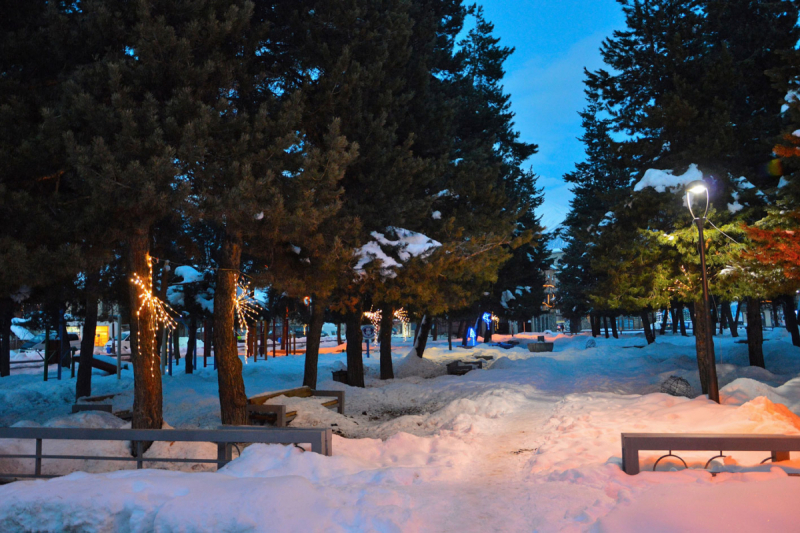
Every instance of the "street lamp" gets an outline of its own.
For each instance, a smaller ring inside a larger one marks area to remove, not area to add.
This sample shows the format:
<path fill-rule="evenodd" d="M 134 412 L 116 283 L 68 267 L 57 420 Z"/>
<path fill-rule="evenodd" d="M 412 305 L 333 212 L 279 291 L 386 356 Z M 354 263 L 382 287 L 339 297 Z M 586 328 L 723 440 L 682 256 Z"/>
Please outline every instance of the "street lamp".
<path fill-rule="evenodd" d="M 704 320 L 706 332 L 706 354 L 708 366 L 708 385 L 709 399 L 720 404 L 715 358 L 712 353 L 714 348 L 712 335 L 713 331 L 710 320 L 708 286 L 704 241 L 704 224 L 709 207 L 709 193 L 707 185 L 701 180 L 697 180 L 688 184 L 686 188 L 686 197 L 687 205 L 697 226 L 699 235 L 699 250 L 701 262 L 701 272 L 704 307 L 705 311 L 702 320 Z M 698 217 L 692 209 L 693 195 L 701 196 L 705 194 L 705 209 L 702 217 Z"/>

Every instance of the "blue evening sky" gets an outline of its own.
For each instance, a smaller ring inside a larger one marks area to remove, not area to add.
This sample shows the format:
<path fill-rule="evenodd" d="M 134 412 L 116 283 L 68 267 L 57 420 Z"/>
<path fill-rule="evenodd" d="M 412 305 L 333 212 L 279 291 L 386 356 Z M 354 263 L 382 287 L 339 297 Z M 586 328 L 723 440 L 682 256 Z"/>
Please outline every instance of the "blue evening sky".
<path fill-rule="evenodd" d="M 552 229 L 563 220 L 569 208 L 570 192 L 561 177 L 584 158 L 583 146 L 578 139 L 582 134 L 579 112 L 586 105 L 583 90 L 583 68 L 593 70 L 603 66 L 599 51 L 602 40 L 615 30 L 624 28 L 624 16 L 616 0 L 480 0 L 487 19 L 495 24 L 495 35 L 500 37 L 502 45 L 515 47 L 516 51 L 506 63 L 505 91 L 511 94 L 516 126 L 523 140 L 539 145 L 539 151 L 529 162 L 545 190 L 545 203 L 540 209 L 545 225 Z"/>

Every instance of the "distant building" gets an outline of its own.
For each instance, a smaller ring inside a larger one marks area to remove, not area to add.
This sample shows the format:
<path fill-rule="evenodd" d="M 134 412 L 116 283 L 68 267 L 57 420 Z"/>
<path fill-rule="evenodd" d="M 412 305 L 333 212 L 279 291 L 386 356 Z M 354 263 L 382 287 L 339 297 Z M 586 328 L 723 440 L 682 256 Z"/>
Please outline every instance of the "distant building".
<path fill-rule="evenodd" d="M 537 332 L 543 332 L 547 330 L 554 331 L 558 330 L 559 325 L 564 326 L 565 321 L 557 305 L 558 283 L 558 274 L 560 270 L 560 262 L 564 255 L 563 248 L 563 242 L 559 237 L 551 242 L 551 252 L 549 257 L 551 261 L 551 267 L 545 271 L 545 296 L 546 300 L 542 303 L 542 314 L 532 318 L 532 331 Z"/>

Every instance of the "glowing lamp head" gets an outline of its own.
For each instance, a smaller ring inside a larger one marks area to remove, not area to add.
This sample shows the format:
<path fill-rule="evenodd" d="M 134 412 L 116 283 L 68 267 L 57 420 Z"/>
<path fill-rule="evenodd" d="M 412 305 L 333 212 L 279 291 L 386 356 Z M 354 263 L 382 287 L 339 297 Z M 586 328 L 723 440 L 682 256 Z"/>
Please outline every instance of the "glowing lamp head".
<path fill-rule="evenodd" d="M 705 212 L 702 217 L 705 217 L 708 211 L 709 203 L 709 190 L 707 184 L 701 180 L 696 180 L 689 183 L 686 187 L 686 203 L 693 217 L 697 218 L 692 207 L 693 200 L 692 196 L 695 195 L 699 196 L 705 194 L 706 201 L 705 208 Z"/>
<path fill-rule="evenodd" d="M 690 183 L 687 187 L 687 192 L 694 194 L 702 194 L 708 191 L 708 188 L 704 181 L 697 180 Z"/>

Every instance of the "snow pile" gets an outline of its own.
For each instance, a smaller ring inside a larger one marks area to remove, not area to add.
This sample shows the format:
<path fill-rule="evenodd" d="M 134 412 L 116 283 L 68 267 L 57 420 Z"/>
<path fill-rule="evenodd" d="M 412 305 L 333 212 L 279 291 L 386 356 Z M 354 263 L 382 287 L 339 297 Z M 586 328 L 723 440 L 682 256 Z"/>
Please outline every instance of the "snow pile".
<path fill-rule="evenodd" d="M 412 349 L 405 357 L 394 363 L 394 376 L 399 379 L 411 377 L 433 378 L 433 377 L 445 375 L 447 371 L 445 366 L 435 362 L 427 358 L 421 358 L 416 355 L 416 350 Z"/>
<path fill-rule="evenodd" d="M 800 457 L 775 465 L 758 463 L 769 454 L 737 452 L 711 463 L 711 471 L 726 471 L 713 478 L 701 468 L 714 452 L 679 453 L 690 465 L 689 471 L 673 459 L 660 462 L 657 474 L 650 471 L 661 452 L 641 452 L 642 474 L 630 477 L 621 471 L 620 432 L 800 433 L 800 360 L 785 331 L 765 332 L 764 352 L 768 370 L 747 366 L 747 347 L 726 335 L 714 337 L 723 404 L 657 393 L 664 380 L 675 375 L 699 390 L 693 337 L 661 336 L 649 346 L 641 334 L 623 333 L 620 339 L 593 338 L 597 347 L 585 351 L 588 336 L 545 335 L 554 345 L 554 353 L 528 353 L 524 343 L 536 341 L 536 333 L 514 335 L 521 345 L 508 350 L 483 344 L 471 350 L 448 350 L 446 340 L 430 341 L 422 359 L 411 350 L 411 341 L 393 340 L 396 380 L 378 380 L 378 359 L 365 359 L 366 389 L 330 382 L 330 370 L 343 366 L 345 353 L 321 353 L 318 389 L 346 390 L 346 414 L 322 407 L 317 399 L 275 398 L 298 412 L 294 427 L 328 427 L 349 438 L 333 437 L 333 457 L 325 457 L 290 446 L 252 444 L 220 472 L 133 470 L 94 474 L 78 473 L 48 481 L 20 482 L 0 487 L 0 531 L 32 530 L 131 531 L 327 530 L 334 531 L 368 530 L 483 531 L 498 528 L 511 531 L 641 531 L 643 527 L 659 531 L 725 530 L 796 529 L 800 513 L 790 499 L 796 494 L 795 484 L 785 473 L 800 471 Z M 216 373 L 201 365 L 192 376 L 179 373 L 164 378 L 164 417 L 172 426 L 219 426 Z M 41 383 L 41 376 L 13 375 L 0 381 L 0 420 L 14 421 L 24 417 L 42 423 L 74 400 L 74 381 Z M 300 386 L 304 358 L 289 356 L 251 363 L 242 370 L 248 396 Z M 97 377 L 95 393 L 123 391 L 113 398 L 115 408 L 130 408 L 132 383 L 128 370 L 121 379 Z M 443 376 L 448 361 L 493 356 L 488 368 L 459 376 Z M 193 457 L 217 450 L 179 449 L 179 443 L 162 443 L 158 454 Z M 107 424 L 108 414 L 86 413 L 48 422 Z M 507 342 L 512 337 L 498 334 L 494 340 Z"/>
<path fill-rule="evenodd" d="M 644 176 L 634 187 L 634 191 L 641 191 L 648 187 L 654 188 L 657 192 L 662 193 L 669 189 L 674 189 L 683 187 L 693 181 L 702 179 L 703 175 L 696 164 L 691 164 L 685 173 L 681 175 L 674 175 L 672 170 L 664 170 L 650 169 L 646 171 Z"/>

